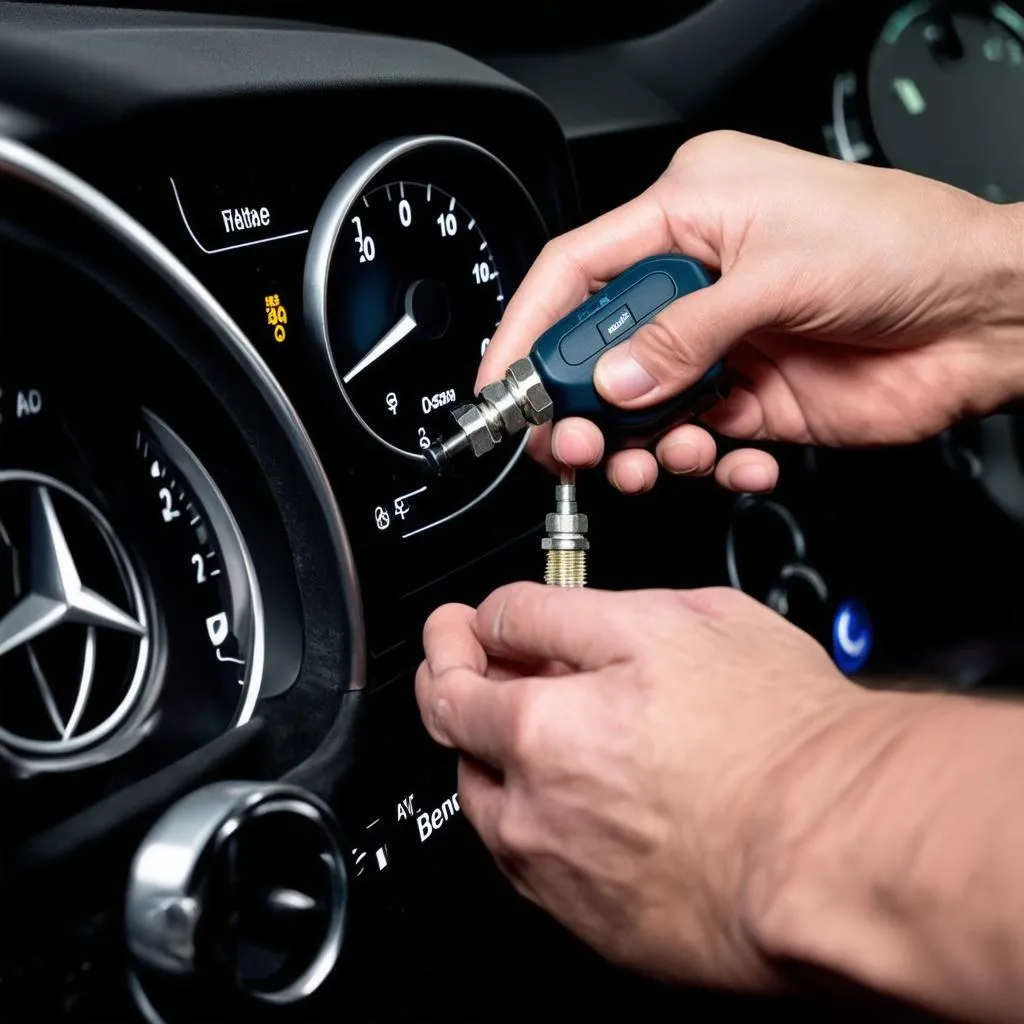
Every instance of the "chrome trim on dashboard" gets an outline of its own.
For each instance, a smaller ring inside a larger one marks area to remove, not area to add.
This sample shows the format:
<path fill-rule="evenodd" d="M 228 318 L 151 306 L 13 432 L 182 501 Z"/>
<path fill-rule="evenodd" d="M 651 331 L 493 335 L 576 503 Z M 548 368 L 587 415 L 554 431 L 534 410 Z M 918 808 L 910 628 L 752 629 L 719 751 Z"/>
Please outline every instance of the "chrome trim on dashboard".
<path fill-rule="evenodd" d="M 246 988 L 244 995 L 257 1001 L 282 1006 L 303 1000 L 318 990 L 336 965 L 345 939 L 348 901 L 347 869 L 334 816 L 326 804 L 303 789 L 283 784 L 233 781 L 214 783 L 183 797 L 155 823 L 138 848 L 131 865 L 125 901 L 124 924 L 128 947 L 139 966 L 167 977 L 196 977 L 201 971 L 197 941 L 210 893 L 210 865 L 245 824 L 268 814 L 290 814 L 312 821 L 324 843 L 319 858 L 328 871 L 330 889 L 327 926 L 319 945 L 301 974 L 279 989 Z M 147 994 L 140 1008 L 155 1011 Z M 138 989 L 146 990 L 134 971 Z"/>
<path fill-rule="evenodd" d="M 287 437 L 315 494 L 328 529 L 342 576 L 342 584 L 351 634 L 347 689 L 362 689 L 366 682 L 366 642 L 361 598 L 353 555 L 344 524 L 322 463 L 294 407 L 252 343 L 213 295 L 162 242 L 104 194 L 49 158 L 15 140 L 0 135 L 0 171 L 39 188 L 74 208 L 110 233 L 167 282 L 220 339 L 266 401 Z"/>
<path fill-rule="evenodd" d="M 261 694 L 265 666 L 266 626 L 261 586 L 246 542 L 236 519 L 218 486 L 198 457 L 180 436 L 164 421 L 149 409 L 143 408 L 141 412 L 143 421 L 186 480 L 210 520 L 222 520 L 222 528 L 228 533 L 241 561 L 250 608 L 253 630 L 248 676 L 242 705 L 232 725 L 237 728 L 250 720 Z M 232 609 L 233 618 L 237 621 L 238 609 Z"/>
<path fill-rule="evenodd" d="M 169 180 L 178 210 L 187 232 L 198 248 L 206 255 L 212 255 L 306 235 L 310 234 L 310 229 L 302 229 L 286 233 L 221 247 L 214 249 L 207 248 L 200 242 L 193 229 L 185 212 L 174 178 L 172 176 Z"/>

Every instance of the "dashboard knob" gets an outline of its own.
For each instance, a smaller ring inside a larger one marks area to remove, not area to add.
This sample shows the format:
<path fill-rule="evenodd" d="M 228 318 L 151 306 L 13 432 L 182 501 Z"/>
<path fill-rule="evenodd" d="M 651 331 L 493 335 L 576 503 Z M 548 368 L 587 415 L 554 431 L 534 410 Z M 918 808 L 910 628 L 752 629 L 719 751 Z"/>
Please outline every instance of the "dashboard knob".
<path fill-rule="evenodd" d="M 149 831 L 134 857 L 128 883 L 125 913 L 127 943 L 134 962 L 133 993 L 148 1018 L 155 1011 L 162 1020 L 194 1016 L 198 1002 L 208 1009 L 211 1002 L 283 1005 L 296 1002 L 315 992 L 335 967 L 344 941 L 347 903 L 347 870 L 335 819 L 326 804 L 300 788 L 272 783 L 222 782 L 197 790 L 174 805 Z"/>

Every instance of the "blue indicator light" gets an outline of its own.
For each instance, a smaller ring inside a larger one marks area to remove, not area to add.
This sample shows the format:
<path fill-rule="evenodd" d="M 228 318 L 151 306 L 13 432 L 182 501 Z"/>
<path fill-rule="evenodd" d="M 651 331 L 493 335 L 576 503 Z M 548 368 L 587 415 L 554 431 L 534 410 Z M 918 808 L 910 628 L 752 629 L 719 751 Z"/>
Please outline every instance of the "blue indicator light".
<path fill-rule="evenodd" d="M 874 627 L 869 613 L 863 604 L 856 600 L 847 600 L 840 605 L 834 618 L 832 636 L 833 655 L 837 665 L 845 674 L 855 673 L 864 667 L 869 659 L 874 645 Z"/>

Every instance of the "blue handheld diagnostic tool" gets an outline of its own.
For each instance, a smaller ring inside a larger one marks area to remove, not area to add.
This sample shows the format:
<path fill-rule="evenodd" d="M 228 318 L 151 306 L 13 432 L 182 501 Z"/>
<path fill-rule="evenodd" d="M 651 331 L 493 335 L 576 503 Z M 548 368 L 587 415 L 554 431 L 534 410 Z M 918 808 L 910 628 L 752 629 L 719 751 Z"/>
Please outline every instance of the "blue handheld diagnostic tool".
<path fill-rule="evenodd" d="M 701 263 L 684 256 L 668 255 L 646 258 L 625 271 L 539 338 L 529 356 L 553 403 L 555 419 L 581 415 L 612 431 L 636 429 L 643 431 L 680 415 L 692 417 L 701 413 L 718 399 L 715 386 L 723 372 L 719 362 L 694 386 L 664 405 L 630 412 L 609 404 L 599 396 L 592 377 L 599 358 L 609 349 L 625 341 L 677 299 L 711 285 L 715 279 Z"/>
<path fill-rule="evenodd" d="M 451 438 L 438 442 L 425 454 L 436 470 L 444 469 L 456 454 L 468 450 L 478 457 L 493 449 L 502 438 L 555 419 L 578 416 L 592 420 L 620 444 L 647 441 L 672 426 L 699 416 L 724 396 L 726 384 L 721 362 L 713 366 L 695 386 L 669 401 L 647 409 L 625 410 L 606 402 L 596 391 L 593 372 L 603 353 L 625 341 L 677 299 L 714 284 L 715 277 L 698 261 L 678 254 L 650 257 L 633 265 L 548 330 L 535 343 L 528 358 L 512 363 L 503 379 L 481 389 L 479 402 L 461 405 L 452 412 L 459 429 Z"/>

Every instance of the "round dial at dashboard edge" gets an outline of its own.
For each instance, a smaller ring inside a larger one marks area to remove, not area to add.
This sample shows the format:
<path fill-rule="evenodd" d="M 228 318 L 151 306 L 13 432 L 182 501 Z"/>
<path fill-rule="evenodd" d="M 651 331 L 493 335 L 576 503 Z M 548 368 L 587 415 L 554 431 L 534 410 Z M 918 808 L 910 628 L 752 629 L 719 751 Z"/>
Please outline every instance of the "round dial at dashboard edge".
<path fill-rule="evenodd" d="M 824 131 L 829 152 L 847 161 L 886 164 L 954 185 L 999 204 L 1024 199 L 1024 164 L 1016 130 L 1016 112 L 1024 98 L 1024 17 L 1005 3 L 988 0 L 912 0 L 887 17 L 858 68 L 843 71 L 833 81 L 832 116 Z"/>

